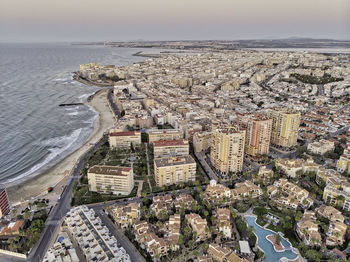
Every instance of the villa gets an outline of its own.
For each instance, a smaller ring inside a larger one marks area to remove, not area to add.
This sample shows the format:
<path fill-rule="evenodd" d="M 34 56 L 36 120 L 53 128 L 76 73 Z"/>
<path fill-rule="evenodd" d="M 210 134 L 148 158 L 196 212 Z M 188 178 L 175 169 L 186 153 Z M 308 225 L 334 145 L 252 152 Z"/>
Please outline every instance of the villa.
<path fill-rule="evenodd" d="M 322 241 L 321 235 L 320 234 L 318 225 L 316 222 L 316 217 L 315 212 L 311 211 L 305 211 L 303 216 L 299 222 L 297 224 L 297 228 L 296 232 L 306 245 L 314 246 L 317 245 L 321 245 Z"/>

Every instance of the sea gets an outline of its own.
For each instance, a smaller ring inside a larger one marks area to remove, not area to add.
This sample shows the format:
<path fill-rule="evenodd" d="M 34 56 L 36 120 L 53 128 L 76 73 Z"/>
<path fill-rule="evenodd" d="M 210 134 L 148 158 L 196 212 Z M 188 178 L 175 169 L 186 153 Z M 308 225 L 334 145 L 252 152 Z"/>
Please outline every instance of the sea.
<path fill-rule="evenodd" d="M 98 115 L 91 107 L 84 105 L 69 107 L 58 107 L 62 103 L 85 102 L 89 96 L 98 91 L 100 87 L 87 86 L 73 80 L 73 72 L 79 70 L 79 65 L 84 63 L 95 62 L 102 64 L 127 65 L 144 60 L 144 58 L 131 55 L 137 52 L 149 50 L 101 46 L 75 45 L 66 43 L 54 44 L 18 44 L 0 43 L 0 183 L 7 186 L 21 182 L 46 170 L 54 165 L 81 146 L 87 139 L 92 132 L 94 121 Z"/>

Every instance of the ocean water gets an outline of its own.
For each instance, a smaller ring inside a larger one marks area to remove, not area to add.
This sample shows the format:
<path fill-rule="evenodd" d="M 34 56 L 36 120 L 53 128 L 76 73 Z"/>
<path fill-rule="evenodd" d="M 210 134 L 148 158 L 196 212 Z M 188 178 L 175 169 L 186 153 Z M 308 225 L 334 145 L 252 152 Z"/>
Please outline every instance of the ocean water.
<path fill-rule="evenodd" d="M 72 72 L 79 70 L 79 65 L 83 63 L 96 62 L 103 64 L 128 65 L 142 60 L 145 58 L 132 56 L 133 53 L 144 50 L 140 49 L 116 48 L 100 46 L 85 46 L 65 44 L 0 44 L 0 183 L 8 185 L 21 181 L 37 174 L 52 166 L 81 146 L 86 141 L 93 129 L 93 124 L 98 114 L 89 106 L 59 107 L 59 103 L 84 102 L 92 94 L 101 88 L 86 86 L 72 80 Z"/>

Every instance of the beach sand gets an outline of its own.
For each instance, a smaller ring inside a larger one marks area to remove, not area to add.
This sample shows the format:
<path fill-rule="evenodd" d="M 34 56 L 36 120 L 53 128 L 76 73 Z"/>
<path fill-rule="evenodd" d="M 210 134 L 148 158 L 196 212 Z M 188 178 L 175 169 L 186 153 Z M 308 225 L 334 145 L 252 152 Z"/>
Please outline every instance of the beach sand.
<path fill-rule="evenodd" d="M 81 147 L 54 166 L 41 174 L 19 184 L 6 188 L 11 205 L 15 205 L 30 199 L 39 198 L 45 198 L 47 195 L 47 187 L 54 187 L 53 192 L 48 194 L 60 194 L 62 188 L 66 183 L 73 168 L 77 161 L 91 146 L 93 144 L 97 142 L 109 128 L 113 127 L 115 122 L 114 117 L 108 105 L 107 97 L 108 89 L 98 91 L 88 104 L 96 111 L 100 114 L 96 119 L 94 125 L 94 130 L 88 139 Z"/>

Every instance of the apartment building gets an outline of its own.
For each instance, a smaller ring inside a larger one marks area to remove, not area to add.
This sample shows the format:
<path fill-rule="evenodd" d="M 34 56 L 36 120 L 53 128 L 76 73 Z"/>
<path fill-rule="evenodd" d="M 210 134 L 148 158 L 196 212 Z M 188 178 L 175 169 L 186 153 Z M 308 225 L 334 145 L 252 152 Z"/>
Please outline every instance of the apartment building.
<path fill-rule="evenodd" d="M 213 138 L 210 155 L 210 159 L 213 166 L 220 172 L 226 174 L 230 172 L 240 172 L 243 167 L 243 162 L 245 143 L 245 131 L 240 129 L 237 127 L 227 127 L 225 128 L 216 129 L 213 133 Z"/>
<path fill-rule="evenodd" d="M 207 132 L 198 132 L 193 135 L 193 146 L 196 153 L 207 150 L 211 147 L 213 138 L 212 136 L 212 132 L 205 131 Z"/>
<path fill-rule="evenodd" d="M 343 223 L 345 219 L 344 217 L 339 210 L 338 210 L 331 206 L 321 205 L 323 206 L 321 206 L 315 210 L 317 214 L 329 220 L 329 223 L 328 230 L 326 233 L 326 245 L 331 246 L 342 246 L 345 240 L 345 236 L 347 229 L 347 225 Z"/>
<path fill-rule="evenodd" d="M 305 209 L 310 207 L 313 203 L 313 199 L 309 197 L 309 192 L 290 182 L 286 179 L 282 178 L 274 182 L 274 184 L 267 187 L 267 191 L 269 195 L 275 202 L 279 208 L 285 207 L 291 209 L 295 209 L 299 206 Z"/>
<path fill-rule="evenodd" d="M 158 141 L 154 141 L 153 145 L 154 153 L 154 158 L 178 157 L 190 155 L 189 154 L 189 145 L 188 140 L 181 139 L 183 140 L 176 140 Z"/>
<path fill-rule="evenodd" d="M 260 115 L 242 117 L 240 120 L 240 125 L 245 131 L 246 129 L 245 150 L 246 154 L 252 156 L 264 155 L 268 155 L 269 151 L 271 137 L 272 129 L 272 119 L 262 114 L 258 114 Z"/>
<path fill-rule="evenodd" d="M 138 221 L 140 217 L 140 203 L 134 202 L 132 202 L 126 205 L 122 205 L 118 204 L 110 206 L 107 207 L 108 212 L 113 218 L 115 222 L 120 228 L 125 229 L 127 228 Z"/>
<path fill-rule="evenodd" d="M 306 245 L 313 246 L 320 246 L 322 242 L 322 240 L 317 222 L 315 212 L 313 211 L 304 211 L 303 217 L 301 219 L 297 224 L 297 227 L 296 232 Z"/>
<path fill-rule="evenodd" d="M 263 195 L 263 192 L 261 188 L 253 183 L 252 181 L 247 180 L 245 181 L 240 183 L 236 183 L 235 186 L 235 188 L 231 190 L 231 194 L 234 201 L 241 200 L 251 197 L 252 198 L 258 198 Z"/>
<path fill-rule="evenodd" d="M 157 186 L 161 186 L 175 184 L 184 183 L 192 181 L 195 181 L 196 171 L 196 163 L 194 159 L 189 155 L 181 157 L 175 157 L 154 159 L 154 163 L 155 179 Z"/>
<path fill-rule="evenodd" d="M 133 169 L 129 167 L 109 166 L 95 165 L 88 170 L 88 182 L 90 191 L 108 194 L 111 193 L 118 195 L 129 195 L 134 187 L 134 180 Z"/>
<path fill-rule="evenodd" d="M 141 143 L 141 132 L 139 131 L 116 132 L 113 131 L 109 133 L 109 144 L 111 149 L 120 148 L 130 148 L 132 144 L 133 146 L 140 145 Z"/>
<path fill-rule="evenodd" d="M 327 152 L 332 151 L 334 151 L 335 146 L 333 141 L 326 140 L 324 139 L 319 140 L 321 141 L 316 141 L 312 143 L 309 143 L 307 148 L 311 153 L 316 154 L 323 155 Z"/>
<path fill-rule="evenodd" d="M 173 201 L 173 205 L 174 205 L 176 210 L 179 211 L 183 208 L 186 210 L 191 210 L 192 206 L 197 204 L 197 202 L 190 194 L 182 193 L 181 194 L 177 196 L 175 200 Z"/>
<path fill-rule="evenodd" d="M 148 140 L 150 144 L 154 142 L 154 141 L 173 140 L 179 140 L 183 138 L 183 133 L 181 130 L 177 129 L 152 129 L 147 131 L 148 135 Z"/>
<path fill-rule="evenodd" d="M 332 184 L 328 184 L 324 189 L 323 196 L 323 200 L 327 203 L 341 206 L 344 210 L 350 211 L 350 186 L 348 182 L 343 184 L 342 183 L 342 187 L 338 189 L 333 185 Z"/>
<path fill-rule="evenodd" d="M 81 249 L 87 261 L 105 261 L 118 262 L 120 261 L 131 262 L 129 255 L 124 249 L 123 247 L 118 247 L 118 241 L 110 233 L 107 227 L 103 225 L 100 218 L 96 216 L 94 210 L 84 206 L 79 206 L 71 209 L 68 213 L 64 220 L 67 229 Z"/>
<path fill-rule="evenodd" d="M 207 220 L 202 218 L 200 215 L 193 213 L 189 213 L 191 214 L 186 214 L 185 217 L 191 228 L 193 232 L 196 232 L 196 241 L 199 242 L 209 238 L 211 234 L 208 227 L 207 222 Z"/>
<path fill-rule="evenodd" d="M 299 128 L 301 115 L 300 112 L 288 109 L 280 109 L 274 108 L 276 109 L 270 109 L 266 112 L 268 117 L 273 119 L 272 125 L 271 144 L 282 147 L 286 148 L 290 148 L 297 145 L 298 132 Z"/>
<path fill-rule="evenodd" d="M 297 177 L 297 175 L 298 171 L 307 172 L 317 172 L 320 166 L 311 159 L 303 160 L 305 159 L 277 159 L 276 158 L 275 163 L 276 168 L 280 168 L 286 175 L 293 178 Z"/>
<path fill-rule="evenodd" d="M 226 238 L 230 239 L 232 236 L 231 214 L 230 210 L 227 208 L 217 208 L 215 211 L 216 215 L 216 219 L 215 223 L 217 228 L 219 232 L 222 232 L 223 236 Z"/>
<path fill-rule="evenodd" d="M 342 172 L 350 173 L 350 147 L 349 147 L 345 149 L 342 156 L 339 159 L 337 163 L 337 168 L 338 172 L 344 173 Z"/>

